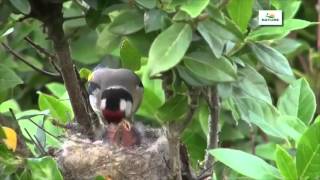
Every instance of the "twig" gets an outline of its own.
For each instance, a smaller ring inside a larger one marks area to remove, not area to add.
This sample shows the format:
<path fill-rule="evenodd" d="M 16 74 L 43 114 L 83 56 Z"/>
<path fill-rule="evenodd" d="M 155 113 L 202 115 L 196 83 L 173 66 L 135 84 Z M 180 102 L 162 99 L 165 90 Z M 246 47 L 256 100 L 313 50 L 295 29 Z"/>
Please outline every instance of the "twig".
<path fill-rule="evenodd" d="M 35 136 L 34 135 L 35 140 L 38 144 L 42 152 L 43 152 L 42 155 L 46 155 L 47 153 L 45 149 L 42 145 L 39 139 Z"/>
<path fill-rule="evenodd" d="M 208 88 L 208 95 L 207 100 L 210 110 L 210 119 L 209 117 L 208 122 L 209 130 L 207 140 L 207 151 L 205 157 L 205 168 L 209 168 L 214 162 L 214 161 L 213 157 L 209 154 L 208 150 L 213 149 L 218 147 L 218 123 L 220 116 L 220 105 L 218 93 L 217 88 L 218 87 L 214 86 L 210 88 Z"/>
<path fill-rule="evenodd" d="M 48 76 L 57 77 L 61 77 L 59 76 L 61 75 L 57 74 L 43 70 L 35 66 L 22 57 L 21 55 L 16 52 L 6 44 L 5 43 L 1 43 L 2 46 L 11 54 L 19 60 L 21 61 L 36 71 Z"/>
<path fill-rule="evenodd" d="M 26 128 L 24 128 L 25 132 L 26 132 L 30 139 L 40 152 L 42 156 L 44 154 L 46 153 L 41 151 L 43 150 L 41 149 L 39 144 L 33 139 L 31 135 Z"/>
<path fill-rule="evenodd" d="M 64 19 L 64 21 L 74 20 L 78 19 L 85 18 L 85 15 L 79 15 L 77 16 L 66 17 L 62 18 Z"/>
<path fill-rule="evenodd" d="M 180 124 L 177 129 L 177 132 L 180 134 L 184 131 L 191 122 L 194 114 L 198 105 L 198 100 L 200 93 L 201 92 L 195 89 L 191 89 L 189 90 L 189 94 L 190 102 L 188 104 L 189 109 L 184 119 L 185 120 L 183 120 L 179 122 Z"/>
<path fill-rule="evenodd" d="M 31 46 L 37 50 L 42 53 L 46 56 L 53 59 L 56 57 L 53 55 L 47 50 L 34 42 L 33 42 L 31 38 L 27 37 L 25 37 L 24 40 L 28 42 Z"/>
<path fill-rule="evenodd" d="M 36 123 L 30 118 L 27 119 L 34 124 L 36 126 L 42 130 L 49 135 L 61 142 L 64 142 L 61 140 L 56 136 L 46 130 L 42 127 Z"/>

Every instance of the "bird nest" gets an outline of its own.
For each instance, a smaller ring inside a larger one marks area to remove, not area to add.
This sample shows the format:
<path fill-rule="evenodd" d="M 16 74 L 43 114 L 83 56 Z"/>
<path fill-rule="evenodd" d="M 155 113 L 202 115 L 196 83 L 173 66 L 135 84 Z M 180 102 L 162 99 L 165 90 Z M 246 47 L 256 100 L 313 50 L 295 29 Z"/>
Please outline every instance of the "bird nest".
<path fill-rule="evenodd" d="M 63 148 L 56 153 L 56 158 L 61 169 L 65 179 L 93 179 L 97 176 L 102 176 L 106 179 L 119 180 L 127 179 L 129 180 L 146 179 L 155 180 L 170 179 L 169 174 L 169 170 L 167 165 L 168 155 L 168 140 L 161 129 L 147 129 L 145 128 L 141 137 L 141 141 L 140 145 L 131 147 L 121 147 L 100 141 L 93 142 L 76 134 L 70 135 L 64 143 Z"/>

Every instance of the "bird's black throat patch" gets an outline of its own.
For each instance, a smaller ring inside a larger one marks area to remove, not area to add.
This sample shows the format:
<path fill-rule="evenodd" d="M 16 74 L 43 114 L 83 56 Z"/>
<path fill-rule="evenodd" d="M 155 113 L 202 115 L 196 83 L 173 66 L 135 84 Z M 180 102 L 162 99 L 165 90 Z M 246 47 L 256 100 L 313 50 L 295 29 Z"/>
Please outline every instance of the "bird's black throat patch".
<path fill-rule="evenodd" d="M 122 88 L 111 88 L 104 90 L 102 93 L 101 99 L 106 99 L 106 104 L 105 108 L 112 111 L 118 111 L 120 107 L 120 103 L 121 99 L 125 100 L 126 101 L 130 101 L 131 103 L 133 102 L 133 98 L 132 97 L 128 91 Z"/>

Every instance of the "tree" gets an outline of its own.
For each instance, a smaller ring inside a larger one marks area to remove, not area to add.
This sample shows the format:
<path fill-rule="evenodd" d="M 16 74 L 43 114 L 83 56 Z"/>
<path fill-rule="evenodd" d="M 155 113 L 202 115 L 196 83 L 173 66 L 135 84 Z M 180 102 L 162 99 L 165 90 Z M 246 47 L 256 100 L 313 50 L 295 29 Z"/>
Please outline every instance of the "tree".
<path fill-rule="evenodd" d="M 292 0 L 285 1 L 235 0 L 113 0 L 109 1 L 87 0 L 80 1 L 40 0 L 19 1 L 10 0 L 0 3 L 1 15 L 0 40 L 4 50 L 0 55 L 3 62 L 0 66 L 0 99 L 4 101 L 0 106 L 0 112 L 8 116 L 1 118 L 1 125 L 15 129 L 14 133 L 4 127 L 0 134 L 8 146 L 1 146 L 1 171 L 4 177 L 29 178 L 41 177 L 56 179 L 63 179 L 56 162 L 47 155 L 50 147 L 61 147 L 61 142 L 57 136 L 65 135 L 64 130 L 73 119 L 79 124 L 81 133 L 92 138 L 97 119 L 88 102 L 86 93 L 81 77 L 86 76 L 86 69 L 78 71 L 78 67 L 89 68 L 104 60 L 110 64 L 114 58 L 121 66 L 135 71 L 141 78 L 145 87 L 144 100 L 137 114 L 141 120 L 166 127 L 169 151 L 168 168 L 173 179 L 191 178 L 198 179 L 207 177 L 220 178 L 226 174 L 231 177 L 245 176 L 256 179 L 293 179 L 316 178 L 320 176 L 315 169 L 319 162 L 318 139 L 319 125 L 314 117 L 316 109 L 316 98 L 311 88 L 318 89 L 317 82 L 311 77 L 315 74 L 310 63 L 305 62 L 304 54 L 306 49 L 313 49 L 296 39 L 305 38 L 309 32 L 303 29 L 318 24 L 310 21 L 294 18 L 300 8 L 308 8 L 311 3 Z M 280 9 L 284 11 L 284 25 L 275 27 L 257 26 L 257 17 L 259 9 Z M 19 141 L 16 154 L 9 151 L 9 135 L 17 133 Z M 189 162 L 181 142 L 186 144 L 195 173 L 184 174 Z M 305 69 L 299 74 L 299 67 L 293 70 L 287 59 L 299 59 Z M 290 84 L 279 96 L 278 89 Z M 296 156 L 289 154 L 291 148 L 297 150 Z M 226 173 L 225 166 L 229 167 L 234 171 Z M 301 18 L 309 18 L 303 14 L 299 10 Z M 310 82 L 303 78 L 303 72 Z M 40 90 L 36 97 L 35 90 Z M 38 98 L 36 104 L 33 98 Z M 265 162 L 270 159 L 272 163 Z"/>

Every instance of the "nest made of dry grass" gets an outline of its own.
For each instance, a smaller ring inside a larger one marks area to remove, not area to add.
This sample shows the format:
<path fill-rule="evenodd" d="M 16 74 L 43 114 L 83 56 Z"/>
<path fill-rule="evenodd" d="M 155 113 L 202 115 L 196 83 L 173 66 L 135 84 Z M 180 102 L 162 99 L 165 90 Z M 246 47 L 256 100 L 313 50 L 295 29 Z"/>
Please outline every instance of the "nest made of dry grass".
<path fill-rule="evenodd" d="M 97 176 L 102 176 L 114 180 L 138 180 L 142 179 L 155 180 L 164 180 L 169 179 L 168 158 L 168 141 L 165 135 L 158 129 L 149 129 L 144 131 L 142 138 L 142 144 L 138 146 L 127 148 L 114 146 L 100 141 L 92 142 L 76 134 L 70 135 L 64 143 L 63 148 L 56 153 L 56 158 L 61 169 L 65 179 L 75 179 L 80 180 L 93 179 Z"/>

